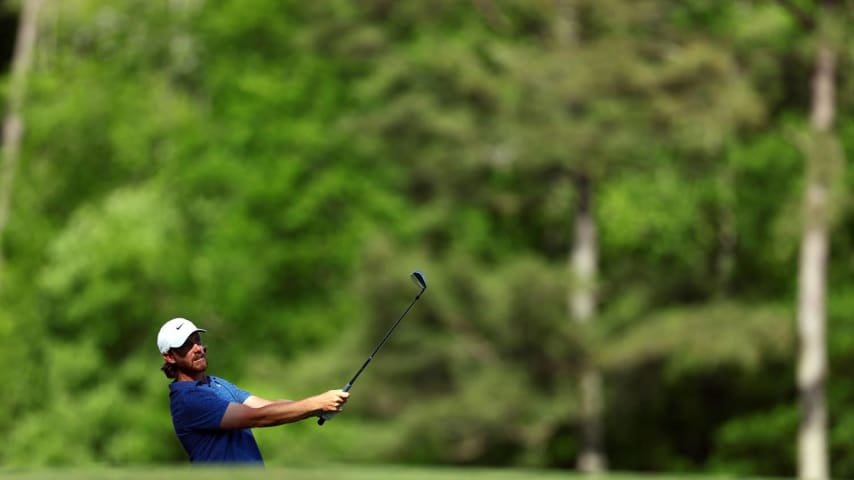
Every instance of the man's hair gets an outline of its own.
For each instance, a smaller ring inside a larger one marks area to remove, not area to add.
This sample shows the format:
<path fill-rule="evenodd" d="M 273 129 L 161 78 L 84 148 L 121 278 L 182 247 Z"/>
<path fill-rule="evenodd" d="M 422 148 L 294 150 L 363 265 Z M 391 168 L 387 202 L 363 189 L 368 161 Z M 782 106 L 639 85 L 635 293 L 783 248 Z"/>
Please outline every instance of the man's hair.
<path fill-rule="evenodd" d="M 177 378 L 178 369 L 176 364 L 170 363 L 165 361 L 161 368 L 167 378 L 172 379 Z"/>

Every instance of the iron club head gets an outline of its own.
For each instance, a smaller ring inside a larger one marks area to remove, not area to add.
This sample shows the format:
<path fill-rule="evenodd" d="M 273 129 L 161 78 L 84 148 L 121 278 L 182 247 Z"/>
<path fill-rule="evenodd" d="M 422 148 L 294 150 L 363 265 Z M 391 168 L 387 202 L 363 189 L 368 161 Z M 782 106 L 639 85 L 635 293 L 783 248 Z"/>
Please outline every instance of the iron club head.
<path fill-rule="evenodd" d="M 426 279 L 422 271 L 417 270 L 411 273 L 411 278 L 415 284 L 419 286 L 423 290 L 427 288 L 427 284 Z"/>

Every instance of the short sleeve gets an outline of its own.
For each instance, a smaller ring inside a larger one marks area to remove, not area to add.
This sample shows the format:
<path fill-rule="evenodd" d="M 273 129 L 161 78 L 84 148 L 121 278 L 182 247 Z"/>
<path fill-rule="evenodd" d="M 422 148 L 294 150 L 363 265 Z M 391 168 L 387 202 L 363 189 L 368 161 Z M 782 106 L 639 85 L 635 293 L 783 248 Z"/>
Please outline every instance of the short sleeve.
<path fill-rule="evenodd" d="M 201 389 L 197 389 L 192 395 L 181 395 L 179 401 L 176 406 L 179 411 L 177 412 L 181 425 L 185 428 L 191 430 L 210 430 L 219 428 L 223 417 L 230 402 L 219 397 L 212 392 Z"/>
<path fill-rule="evenodd" d="M 231 385 L 233 389 L 233 394 L 240 404 L 244 402 L 252 395 L 250 393 L 235 386 Z"/>
<path fill-rule="evenodd" d="M 243 404 L 252 394 L 236 386 L 230 382 L 226 380 L 219 377 L 210 377 L 217 383 L 218 383 L 224 387 L 235 402 Z"/>

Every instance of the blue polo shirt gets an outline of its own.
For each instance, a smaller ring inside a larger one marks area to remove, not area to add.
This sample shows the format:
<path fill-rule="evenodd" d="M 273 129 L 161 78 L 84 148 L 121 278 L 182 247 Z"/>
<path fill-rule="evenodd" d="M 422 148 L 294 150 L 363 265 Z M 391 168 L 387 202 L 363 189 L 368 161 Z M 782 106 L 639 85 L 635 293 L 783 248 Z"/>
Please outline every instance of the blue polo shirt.
<path fill-rule="evenodd" d="M 220 428 L 220 424 L 229 403 L 233 402 L 242 404 L 251 394 L 221 378 L 208 375 L 208 381 L 175 381 L 170 384 L 170 408 L 176 435 L 187 452 L 192 463 L 264 463 L 260 451 L 250 429 L 234 430 L 225 430 Z"/>

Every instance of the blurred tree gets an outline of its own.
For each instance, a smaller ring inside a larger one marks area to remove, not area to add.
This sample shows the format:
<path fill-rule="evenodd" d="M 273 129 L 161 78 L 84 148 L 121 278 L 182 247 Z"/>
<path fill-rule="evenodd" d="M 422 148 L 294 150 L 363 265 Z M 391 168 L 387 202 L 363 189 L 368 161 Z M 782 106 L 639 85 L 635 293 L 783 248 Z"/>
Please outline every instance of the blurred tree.
<path fill-rule="evenodd" d="M 8 103 L 2 125 L 2 149 L 0 149 L 0 202 L 0 244 L 1 246 L 8 221 L 11 197 L 15 178 L 18 168 L 24 125 L 22 113 L 36 41 L 38 34 L 39 13 L 42 6 L 42 0 L 23 0 L 12 62 L 9 91 L 6 97 Z M 0 285 L 4 269 L 5 255 L 0 247 Z"/>
<path fill-rule="evenodd" d="M 593 472 L 603 469 L 606 463 L 602 442 L 601 416 L 604 409 L 600 373 L 592 358 L 602 346 L 593 341 L 592 319 L 597 316 L 596 302 L 616 303 L 617 299 L 598 294 L 596 273 L 598 260 L 597 221 L 608 224 L 614 221 L 603 215 L 594 221 L 594 191 L 620 177 L 622 172 L 641 170 L 653 171 L 653 176 L 672 176 L 674 172 L 703 169 L 723 145 L 723 141 L 737 126 L 754 123 L 761 114 L 761 107 L 738 72 L 732 54 L 725 45 L 691 31 L 690 26 L 674 21 L 686 8 L 652 1 L 634 3 L 577 1 L 546 3 L 541 14 L 542 30 L 533 30 L 531 47 L 521 43 L 504 51 L 505 67 L 518 86 L 502 130 L 507 141 L 518 154 L 516 173 L 547 180 L 547 192 L 555 186 L 572 189 L 574 208 L 569 315 L 585 329 L 590 340 L 580 374 L 580 420 L 583 441 L 577 464 L 581 470 Z M 697 105 L 714 96 L 727 99 L 724 104 L 697 109 Z M 732 255 L 726 235 L 722 235 L 721 259 Z M 546 220 L 545 229 L 557 228 Z"/>
<path fill-rule="evenodd" d="M 838 51 L 844 48 L 844 39 L 839 36 L 845 29 L 838 23 L 850 20 L 851 4 L 845 1 L 810 2 L 803 4 L 781 0 L 779 4 L 792 15 L 810 38 L 815 57 L 811 89 L 810 133 L 802 141 L 806 165 L 806 178 L 803 197 L 803 219 L 798 280 L 798 319 L 799 344 L 797 382 L 800 395 L 801 419 L 798 437 L 798 474 L 801 479 L 825 479 L 830 477 L 828 454 L 826 389 L 827 367 L 826 324 L 827 268 L 830 230 L 838 215 L 836 211 L 841 187 L 840 174 L 844 161 L 844 155 L 833 128 L 837 108 L 836 95 Z"/>
<path fill-rule="evenodd" d="M 818 50 L 814 76 L 811 124 L 814 131 L 814 150 L 807 154 L 808 170 L 804 201 L 804 221 L 799 274 L 798 321 L 800 345 L 797 381 L 801 396 L 802 419 L 799 434 L 799 479 L 829 479 L 827 444 L 827 415 L 825 395 L 825 384 L 827 372 L 826 333 L 826 269 L 831 206 L 829 195 L 833 179 L 837 177 L 838 165 L 841 159 L 840 151 L 830 131 L 835 111 L 834 93 L 836 53 L 824 45 Z"/>

